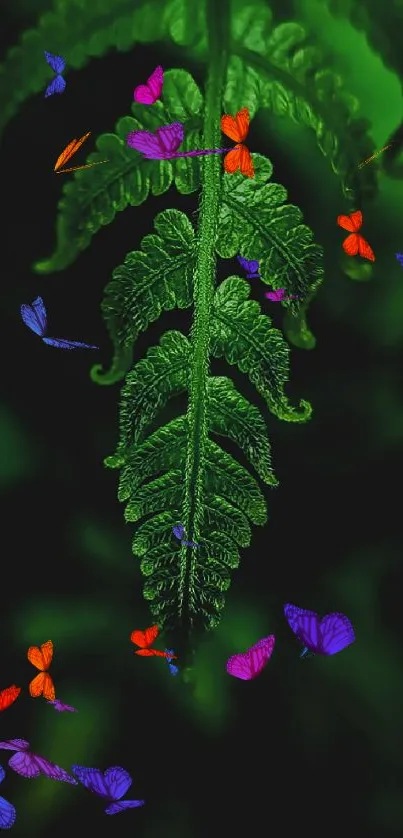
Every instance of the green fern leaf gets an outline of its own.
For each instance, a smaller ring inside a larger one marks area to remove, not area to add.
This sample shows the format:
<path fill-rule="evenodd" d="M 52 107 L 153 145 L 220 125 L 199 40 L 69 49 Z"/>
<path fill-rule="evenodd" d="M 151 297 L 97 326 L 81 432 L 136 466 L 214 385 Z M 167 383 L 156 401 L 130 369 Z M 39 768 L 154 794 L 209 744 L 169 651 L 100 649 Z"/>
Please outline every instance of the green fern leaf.
<path fill-rule="evenodd" d="M 288 295 L 299 295 L 305 303 L 304 307 L 295 301 L 282 303 L 291 313 L 288 323 L 289 331 L 294 337 L 298 327 L 298 337 L 301 345 L 307 348 L 313 345 L 313 338 L 305 320 L 306 300 L 313 295 L 323 278 L 323 268 L 321 262 L 323 251 L 318 245 L 312 244 L 312 231 L 301 223 L 301 212 L 297 207 L 284 203 L 288 194 L 282 185 L 269 183 L 273 170 L 271 162 L 260 155 L 252 154 L 256 177 L 252 180 L 244 177 L 240 174 L 224 175 L 216 249 L 221 257 L 230 258 L 241 252 L 246 259 L 255 259 L 259 261 L 262 280 L 276 289 L 285 288 Z"/>
<path fill-rule="evenodd" d="M 103 134 L 97 140 L 98 152 L 89 155 L 88 160 L 92 162 L 107 158 L 109 162 L 103 166 L 76 172 L 70 181 L 64 185 L 57 223 L 57 246 L 53 255 L 35 264 L 34 271 L 45 274 L 64 269 L 74 261 L 78 253 L 88 247 L 93 235 L 104 225 L 111 223 L 116 213 L 123 210 L 128 206 L 138 206 L 146 200 L 150 192 L 154 195 L 162 195 L 174 183 L 180 193 L 187 194 L 196 191 L 200 186 L 200 158 L 180 158 L 176 160 L 145 160 L 142 155 L 127 146 L 126 138 L 129 131 L 138 130 L 154 131 L 157 127 L 177 120 L 184 123 L 186 134 L 185 140 L 181 147 L 184 151 L 201 147 L 200 132 L 203 102 L 202 96 L 192 77 L 185 70 L 170 70 L 164 74 L 164 104 L 158 100 L 152 107 L 136 103 L 131 106 L 134 117 L 125 117 L 117 123 L 116 134 Z"/>
<path fill-rule="evenodd" d="M 161 313 L 177 307 L 183 309 L 190 307 L 193 300 L 193 275 L 195 256 L 195 237 L 193 228 L 185 214 L 175 210 L 166 210 L 156 216 L 154 223 L 157 234 L 147 235 L 142 241 L 142 250 L 129 253 L 122 265 L 113 271 L 112 279 L 106 287 L 102 310 L 114 347 L 114 357 L 109 371 L 104 373 L 99 365 L 92 368 L 91 376 L 98 384 L 111 384 L 121 379 L 131 365 L 133 347 L 140 331 L 145 331 L 151 322 L 155 321 Z"/>

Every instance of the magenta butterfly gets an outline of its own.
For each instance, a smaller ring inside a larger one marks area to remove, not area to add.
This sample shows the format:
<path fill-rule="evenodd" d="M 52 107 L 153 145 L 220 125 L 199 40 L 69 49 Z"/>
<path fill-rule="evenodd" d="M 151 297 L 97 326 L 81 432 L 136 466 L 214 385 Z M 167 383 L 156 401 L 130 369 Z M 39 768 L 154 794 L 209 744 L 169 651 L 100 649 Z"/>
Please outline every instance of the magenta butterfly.
<path fill-rule="evenodd" d="M 143 154 L 145 159 L 171 159 L 175 158 L 199 156 L 217 153 L 226 153 L 229 149 L 216 149 L 176 153 L 184 138 L 184 128 L 182 123 L 177 122 L 156 128 L 155 133 L 142 130 L 131 132 L 127 135 L 127 145 Z"/>
<path fill-rule="evenodd" d="M 132 779 L 126 770 L 118 766 L 108 768 L 103 774 L 100 769 L 85 767 L 78 765 L 73 765 L 71 770 L 82 784 L 90 791 L 109 801 L 110 805 L 106 806 L 105 813 L 111 815 L 119 813 L 129 808 L 135 808 L 143 806 L 145 802 L 144 800 L 128 800 L 122 801 L 121 799 L 128 790 L 132 783 Z"/>
<path fill-rule="evenodd" d="M 265 297 L 269 299 L 274 302 L 285 301 L 293 299 L 297 299 L 300 297 L 294 296 L 285 296 L 285 288 L 281 288 L 276 290 L 265 293 Z"/>
<path fill-rule="evenodd" d="M 22 776 L 28 778 L 34 778 L 43 775 L 51 779 L 77 785 L 77 781 L 62 768 L 46 759 L 29 751 L 29 742 L 23 739 L 16 738 L 0 742 L 0 749 L 12 750 L 17 751 L 10 759 L 8 763 L 9 767 Z"/>
<path fill-rule="evenodd" d="M 226 669 L 229 674 L 243 680 L 251 680 L 258 676 L 268 662 L 272 654 L 275 643 L 275 636 L 271 635 L 262 639 L 244 653 L 237 654 L 229 658 L 226 665 Z"/>
<path fill-rule="evenodd" d="M 135 88 L 133 97 L 136 102 L 146 104 L 153 104 L 160 98 L 162 93 L 164 76 L 163 69 L 161 66 L 157 66 L 156 68 L 148 79 L 145 85 L 140 85 Z"/>
<path fill-rule="evenodd" d="M 335 612 L 320 618 L 316 612 L 305 610 L 290 604 L 285 604 L 284 611 L 286 618 L 291 628 L 305 648 L 300 656 L 304 656 L 308 649 L 315 654 L 328 655 L 333 655 L 355 642 L 355 635 L 353 627 L 349 619 L 343 614 Z"/>
<path fill-rule="evenodd" d="M 67 704 L 63 703 L 58 699 L 54 699 L 56 700 L 48 700 L 47 703 L 54 706 L 54 709 L 58 712 L 78 712 L 77 709 Z"/>

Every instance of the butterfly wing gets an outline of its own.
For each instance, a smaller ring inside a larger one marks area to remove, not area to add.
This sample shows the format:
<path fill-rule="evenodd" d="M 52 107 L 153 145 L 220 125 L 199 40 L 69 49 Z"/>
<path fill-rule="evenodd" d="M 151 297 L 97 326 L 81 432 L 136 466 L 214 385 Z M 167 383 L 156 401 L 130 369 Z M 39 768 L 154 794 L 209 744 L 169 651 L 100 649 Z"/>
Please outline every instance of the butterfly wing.
<path fill-rule="evenodd" d="M 47 703 L 54 706 L 54 707 L 57 712 L 78 712 L 75 708 L 67 704 L 65 704 L 58 699 L 54 699 L 56 700 L 49 700 Z"/>
<path fill-rule="evenodd" d="M 401 265 L 403 268 L 403 254 L 399 253 L 394 254 Z"/>
<path fill-rule="evenodd" d="M 14 685 L 12 685 L 5 689 L 0 692 L 0 713 L 12 705 L 16 700 L 21 692 L 21 688 Z"/>
<path fill-rule="evenodd" d="M 349 232 L 354 233 L 358 231 L 362 225 L 362 215 L 361 211 L 357 211 L 348 215 L 339 215 L 337 218 L 337 224 L 341 227 Z"/>
<path fill-rule="evenodd" d="M 173 676 L 177 675 L 179 671 L 179 668 L 171 663 L 172 660 L 174 656 L 174 650 L 172 649 L 165 649 L 167 663 L 169 668 L 170 674 Z"/>
<path fill-rule="evenodd" d="M 0 741 L 0 749 L 13 750 L 18 751 L 27 750 L 31 744 L 26 740 L 18 738 L 8 740 Z"/>
<path fill-rule="evenodd" d="M 40 776 L 41 772 L 39 767 L 36 764 L 35 759 L 33 754 L 27 751 L 20 751 L 11 757 L 8 763 L 9 767 L 21 776 L 31 779 L 32 778 Z"/>
<path fill-rule="evenodd" d="M 53 681 L 48 672 L 41 672 L 29 683 L 29 691 L 32 698 L 40 697 L 41 695 L 48 700 L 55 700 L 55 689 Z"/>
<path fill-rule="evenodd" d="M 349 256 L 353 256 L 357 255 L 359 247 L 359 236 L 355 233 L 350 234 L 344 241 L 342 245 L 343 249 Z"/>
<path fill-rule="evenodd" d="M 27 656 L 28 660 L 40 671 L 46 671 L 49 667 L 52 661 L 53 655 L 53 643 L 50 639 L 39 647 L 35 646 L 28 647 Z"/>
<path fill-rule="evenodd" d="M 168 657 L 166 653 L 159 650 L 145 648 L 147 649 L 142 649 L 136 650 L 135 654 L 139 656 L 149 657 L 154 656 L 162 657 L 166 658 Z"/>
<path fill-rule="evenodd" d="M 247 274 L 247 278 L 259 278 L 259 262 L 256 260 L 247 260 L 240 256 L 237 256 L 238 260 L 241 265 Z"/>
<path fill-rule="evenodd" d="M 126 140 L 127 145 L 132 148 L 143 154 L 146 159 L 161 159 L 161 149 L 160 144 L 156 135 L 148 131 L 140 130 L 128 133 Z"/>
<path fill-rule="evenodd" d="M 109 792 L 103 772 L 99 769 L 77 765 L 73 765 L 71 768 L 72 772 L 78 779 L 83 786 L 93 793 L 104 798 L 109 799 Z"/>
<path fill-rule="evenodd" d="M 161 149 L 167 157 L 175 153 L 183 141 L 184 137 L 184 129 L 182 123 L 178 122 L 174 122 L 174 123 L 162 126 L 156 130 L 159 144 Z"/>
<path fill-rule="evenodd" d="M 0 829 L 8 829 L 12 827 L 16 819 L 16 810 L 14 806 L 10 803 L 0 796 Z"/>
<path fill-rule="evenodd" d="M 140 85 L 134 89 L 134 100 L 140 103 L 147 104 L 153 104 L 161 95 L 163 87 L 163 83 L 164 75 L 162 66 L 157 66 L 156 68 L 148 79 L 146 85 Z"/>
<path fill-rule="evenodd" d="M 114 802 L 107 807 L 104 811 L 106 814 L 111 815 L 119 813 L 127 809 L 140 807 L 144 805 L 145 801 L 143 800 L 131 800 L 129 801 L 120 801 Z"/>
<path fill-rule="evenodd" d="M 242 174 L 249 177 L 253 178 L 255 173 L 252 158 L 249 151 L 246 146 L 241 144 L 239 147 L 240 151 L 240 158 L 239 167 Z"/>
<path fill-rule="evenodd" d="M 182 540 L 184 533 L 184 528 L 182 524 L 179 524 L 172 528 L 173 535 L 174 534 L 177 539 Z"/>
<path fill-rule="evenodd" d="M 269 636 L 261 640 L 244 653 L 232 656 L 227 662 L 226 668 L 228 673 L 233 676 L 243 680 L 250 680 L 256 677 L 262 670 L 267 663 L 273 651 L 275 643 L 275 636 Z"/>
<path fill-rule="evenodd" d="M 46 310 L 43 301 L 42 297 L 37 297 L 31 305 L 22 304 L 20 308 L 22 319 L 25 325 L 29 328 L 36 334 L 42 337 L 46 334 L 47 322 Z"/>
<path fill-rule="evenodd" d="M 329 655 L 335 654 L 350 645 L 355 641 L 355 635 L 353 627 L 349 619 L 344 615 L 340 613 L 331 613 L 322 618 L 320 625 L 320 629 L 321 639 L 320 650 L 322 654 Z"/>
<path fill-rule="evenodd" d="M 139 630 L 134 630 L 131 634 L 130 638 L 133 643 L 138 646 L 142 649 L 147 649 L 154 642 L 157 637 L 159 632 L 159 628 L 156 624 L 143 631 Z"/>
<path fill-rule="evenodd" d="M 64 59 L 60 56 L 54 55 L 50 52 L 44 51 L 44 54 L 47 62 L 51 67 L 55 73 L 59 74 L 63 72 L 66 63 Z"/>
<path fill-rule="evenodd" d="M 116 801 L 120 800 L 120 798 L 124 796 L 132 784 L 132 779 L 130 775 L 126 770 L 119 766 L 115 766 L 105 770 L 104 775 L 105 784 L 108 791 L 108 796 L 111 800 Z"/>
<path fill-rule="evenodd" d="M 265 293 L 265 297 L 271 300 L 272 301 L 282 301 L 284 298 L 284 289 L 278 289 L 273 291 L 267 292 Z"/>
<path fill-rule="evenodd" d="M 357 235 L 358 243 L 358 252 L 361 257 L 367 259 L 371 261 L 375 261 L 375 256 L 373 251 L 368 242 L 361 235 Z"/>
<path fill-rule="evenodd" d="M 78 140 L 74 139 L 68 144 L 59 156 L 54 167 L 54 171 L 56 171 L 64 165 L 73 156 L 85 141 L 89 137 L 91 132 L 87 132 L 87 134 L 82 137 Z"/>
<path fill-rule="evenodd" d="M 55 94 L 61 94 L 64 90 L 66 86 L 66 82 L 61 75 L 57 75 L 49 84 L 45 91 L 45 98 Z"/>
<path fill-rule="evenodd" d="M 79 349 L 88 349 L 95 350 L 100 348 L 94 345 L 89 345 L 85 343 L 63 339 L 57 339 L 44 337 L 43 342 L 54 347 L 68 350 Z"/>
<path fill-rule="evenodd" d="M 320 632 L 320 620 L 316 612 L 305 610 L 287 603 L 284 607 L 284 612 L 291 629 L 296 635 L 302 644 L 315 653 L 320 652 L 321 635 Z"/>
<path fill-rule="evenodd" d="M 78 785 L 77 780 L 70 775 L 69 773 L 59 766 L 41 756 L 34 754 L 30 754 L 31 757 L 39 774 L 46 776 L 47 778 L 62 782 L 65 782 L 74 785 Z"/>
<path fill-rule="evenodd" d="M 237 113 L 235 118 L 230 115 L 223 115 L 221 119 L 221 130 L 225 135 L 237 143 L 241 143 L 247 136 L 249 128 L 250 120 L 249 112 L 248 108 L 243 108 Z"/>

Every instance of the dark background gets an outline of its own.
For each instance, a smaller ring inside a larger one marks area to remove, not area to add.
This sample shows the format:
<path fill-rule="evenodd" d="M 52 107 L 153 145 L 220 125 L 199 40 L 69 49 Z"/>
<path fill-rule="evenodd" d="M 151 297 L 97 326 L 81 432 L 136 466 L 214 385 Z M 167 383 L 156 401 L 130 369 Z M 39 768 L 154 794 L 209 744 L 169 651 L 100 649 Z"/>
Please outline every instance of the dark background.
<path fill-rule="evenodd" d="M 104 815 L 102 802 L 83 790 L 41 778 L 29 781 L 9 771 L 1 792 L 18 807 L 14 835 L 52 836 L 79 829 L 140 838 L 204 838 L 208 834 L 291 834 L 294 830 L 333 835 L 340 830 L 367 836 L 399 835 L 403 827 L 402 762 L 403 702 L 401 578 L 403 273 L 393 254 L 403 250 L 400 182 L 381 177 L 379 198 L 363 209 L 366 235 L 377 256 L 370 282 L 349 280 L 340 267 L 342 233 L 335 223 L 337 214 L 348 211 L 337 180 L 308 130 L 260 111 L 251 128 L 249 146 L 274 161 L 274 179 L 284 185 L 325 249 L 326 278 L 311 309 L 310 323 L 318 342 L 312 353 L 293 349 L 288 393 L 295 404 L 302 397 L 312 402 L 315 414 L 307 425 L 287 425 L 267 416 L 279 489 L 268 491 L 269 523 L 255 534 L 232 581 L 221 625 L 196 651 L 193 687 L 170 677 L 164 661 L 134 658 L 129 632 L 151 623 L 138 564 L 131 554 L 132 528 L 126 525 L 116 495 L 118 475 L 103 468 L 103 458 L 116 449 L 119 387 L 97 387 L 88 376 L 94 358 L 108 366 L 112 350 L 99 312 L 103 291 L 112 271 L 152 228 L 154 214 L 168 206 L 194 213 L 198 196 L 181 197 L 174 191 L 117 215 L 69 269 L 43 278 L 34 274 L 30 266 L 53 251 L 56 210 L 63 182 L 52 173 L 55 159 L 71 137 L 93 132 L 77 166 L 95 146 L 95 138 L 129 111 L 134 86 L 146 79 L 156 65 L 188 68 L 203 89 L 204 72 L 169 43 L 93 59 L 83 71 L 67 73 L 67 89 L 61 98 L 30 97 L 4 131 L 0 157 L 2 205 L 2 362 L 0 415 L 0 480 L 2 491 L 2 688 L 13 682 L 24 688 L 16 704 L 1 716 L 1 738 L 26 737 L 37 752 L 62 765 L 125 766 L 134 777 L 133 796 L 146 799 L 145 808 L 111 819 Z M 311 3 L 301 3 L 299 13 L 333 55 L 347 88 L 360 98 L 361 114 L 372 120 L 375 146 L 381 147 L 402 118 L 400 81 L 369 48 L 364 36 Z M 325 613 L 336 609 L 347 614 L 355 625 L 356 643 L 336 658 L 300 660 L 298 644 L 282 615 L 287 601 Z M 26 688 L 35 671 L 25 658 L 28 646 L 51 638 L 56 646 L 52 672 L 59 698 L 77 707 L 80 713 L 59 715 L 41 699 L 31 699 Z M 42 294 L 49 312 L 50 333 L 101 345 L 100 354 L 64 353 L 46 346 L 22 325 L 18 307 Z M 247 684 L 227 677 L 225 660 L 271 632 L 277 636 L 272 662 L 258 679 Z M 35 20 L 46 4 L 21 2 L 3 12 L 1 56 Z M 167 313 L 138 340 L 136 359 L 170 327 L 189 329 L 190 314 Z M 263 287 L 253 280 L 253 295 L 281 326 L 281 312 L 263 300 Z M 244 377 L 232 368 L 235 385 L 268 414 Z M 234 272 L 235 263 L 220 262 L 219 280 Z M 10 753 L 2 752 L 0 763 L 6 766 Z M 230 371 L 223 365 L 213 365 L 213 372 Z"/>

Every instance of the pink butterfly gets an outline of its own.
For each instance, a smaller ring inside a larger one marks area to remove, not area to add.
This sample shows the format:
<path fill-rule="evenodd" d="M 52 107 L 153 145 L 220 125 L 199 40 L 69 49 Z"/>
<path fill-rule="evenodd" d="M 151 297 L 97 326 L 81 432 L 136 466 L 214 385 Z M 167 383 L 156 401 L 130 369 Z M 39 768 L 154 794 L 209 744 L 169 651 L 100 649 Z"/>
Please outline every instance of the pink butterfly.
<path fill-rule="evenodd" d="M 29 751 L 30 743 L 23 739 L 16 738 L 0 742 L 0 749 L 12 750 L 17 751 L 10 759 L 8 764 L 15 772 L 24 777 L 29 778 L 39 777 L 41 774 L 51 779 L 78 785 L 77 781 L 62 768 L 46 759 Z"/>
<path fill-rule="evenodd" d="M 127 145 L 142 153 L 145 159 L 168 159 L 186 157 L 200 156 L 217 153 L 226 153 L 229 149 L 216 149 L 176 153 L 184 138 L 184 128 L 182 123 L 177 122 L 156 128 L 155 133 L 142 130 L 131 132 L 127 135 Z"/>
<path fill-rule="evenodd" d="M 164 76 L 163 69 L 161 66 L 157 66 L 151 75 L 147 80 L 146 84 L 137 86 L 134 91 L 134 101 L 145 104 L 153 104 L 160 98 L 162 93 Z"/>
<path fill-rule="evenodd" d="M 265 293 L 265 297 L 274 302 L 291 300 L 292 299 L 300 299 L 296 296 L 291 296 L 285 297 L 285 288 L 281 288 L 274 291 L 269 292 Z"/>
<path fill-rule="evenodd" d="M 226 665 L 226 669 L 229 674 L 243 680 L 250 680 L 256 678 L 266 665 L 272 654 L 275 643 L 275 636 L 271 635 L 262 639 L 244 653 L 237 654 L 229 658 Z"/>

